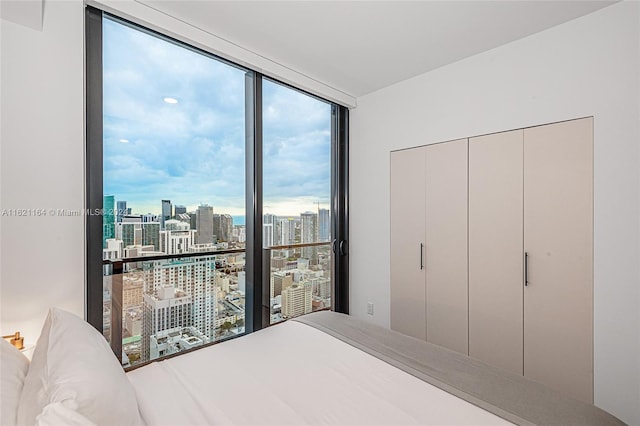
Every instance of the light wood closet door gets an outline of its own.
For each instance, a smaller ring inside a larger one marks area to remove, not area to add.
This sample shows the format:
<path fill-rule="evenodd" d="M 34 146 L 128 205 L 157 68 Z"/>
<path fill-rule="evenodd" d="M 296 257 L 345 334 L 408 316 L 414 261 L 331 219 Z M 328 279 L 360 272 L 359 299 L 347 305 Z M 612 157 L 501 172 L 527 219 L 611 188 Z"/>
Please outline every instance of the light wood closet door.
<path fill-rule="evenodd" d="M 426 164 L 426 311 L 427 341 L 468 355 L 468 285 L 467 262 L 467 221 L 468 139 L 426 146 Z"/>
<path fill-rule="evenodd" d="M 516 130 L 469 139 L 469 355 L 494 366 L 522 375 L 523 369 L 523 130 Z"/>
<path fill-rule="evenodd" d="M 528 256 L 528 285 L 524 291 L 524 375 L 587 402 L 593 402 L 593 298 L 592 294 L 593 184 L 593 149 L 592 118 L 588 118 L 524 129 L 524 246 Z"/>
<path fill-rule="evenodd" d="M 390 315 L 391 329 L 426 341 L 425 282 L 425 275 L 423 254 L 425 239 L 425 223 L 424 219 L 426 187 L 425 168 L 425 148 L 415 148 L 391 153 L 390 174 L 391 178 L 390 199 L 390 212 L 391 216 L 390 239 L 391 302 Z"/>

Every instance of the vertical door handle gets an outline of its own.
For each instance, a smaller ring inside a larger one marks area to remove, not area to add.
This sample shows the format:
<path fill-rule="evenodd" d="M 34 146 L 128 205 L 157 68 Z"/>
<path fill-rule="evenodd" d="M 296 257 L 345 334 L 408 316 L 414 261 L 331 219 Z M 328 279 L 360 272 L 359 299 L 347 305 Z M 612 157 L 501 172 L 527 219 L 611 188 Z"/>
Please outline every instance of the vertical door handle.
<path fill-rule="evenodd" d="M 524 281 L 525 286 L 528 286 L 528 254 L 529 253 L 525 252 L 524 267 Z"/>
<path fill-rule="evenodd" d="M 346 251 L 346 240 L 341 240 L 339 244 L 339 255 L 342 256 L 346 256 L 347 252 Z"/>
<path fill-rule="evenodd" d="M 423 243 L 420 243 L 420 269 L 423 270 L 424 268 L 424 261 L 423 263 L 424 254 L 423 256 L 424 251 L 424 247 Z"/>

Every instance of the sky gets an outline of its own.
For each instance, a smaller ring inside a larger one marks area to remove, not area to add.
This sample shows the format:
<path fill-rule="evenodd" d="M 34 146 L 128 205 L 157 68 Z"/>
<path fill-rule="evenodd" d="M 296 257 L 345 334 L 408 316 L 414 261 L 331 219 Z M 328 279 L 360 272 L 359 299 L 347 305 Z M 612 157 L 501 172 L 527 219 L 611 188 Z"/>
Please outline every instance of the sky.
<path fill-rule="evenodd" d="M 201 54 L 105 18 L 103 24 L 103 76 L 104 152 L 103 167 L 104 195 L 114 195 L 117 201 L 125 201 L 134 214 L 160 213 L 162 199 L 169 199 L 175 205 L 185 205 L 188 211 L 194 211 L 200 203 L 214 206 L 214 212 L 243 216 L 245 209 L 245 71 Z M 271 81 L 263 80 L 263 170 L 264 212 L 279 215 L 294 215 L 330 206 L 331 105 Z M 171 104 L 164 101 L 165 96 L 177 99 L 177 103 Z"/>

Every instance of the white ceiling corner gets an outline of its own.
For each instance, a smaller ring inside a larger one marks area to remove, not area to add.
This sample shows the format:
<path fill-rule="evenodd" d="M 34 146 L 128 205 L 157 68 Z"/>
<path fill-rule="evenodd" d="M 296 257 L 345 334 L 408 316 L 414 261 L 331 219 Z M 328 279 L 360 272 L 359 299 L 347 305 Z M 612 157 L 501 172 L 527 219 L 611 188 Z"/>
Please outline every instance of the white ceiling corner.
<path fill-rule="evenodd" d="M 42 31 L 43 25 L 43 18 L 44 0 L 0 0 L 0 18 L 4 20 L 8 21 L 40 31 Z"/>

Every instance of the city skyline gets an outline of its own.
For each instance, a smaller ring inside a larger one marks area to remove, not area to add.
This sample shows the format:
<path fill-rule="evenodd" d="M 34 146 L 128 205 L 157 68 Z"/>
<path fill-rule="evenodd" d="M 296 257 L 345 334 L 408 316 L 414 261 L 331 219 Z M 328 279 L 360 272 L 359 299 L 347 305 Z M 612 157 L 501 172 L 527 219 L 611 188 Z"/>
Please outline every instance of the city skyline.
<path fill-rule="evenodd" d="M 233 215 L 245 215 L 245 102 L 244 95 L 245 71 L 111 20 L 104 19 L 104 163 L 103 168 L 104 194 L 114 194 L 117 200 L 126 200 L 129 208 L 136 212 L 161 214 L 159 200 L 175 198 L 191 212 L 203 203 L 213 206 L 219 211 Z M 327 207 L 330 202 L 331 105 L 312 97 L 264 79 L 263 90 L 263 135 L 264 197 L 265 211 L 284 216 L 315 210 L 318 202 Z"/>

